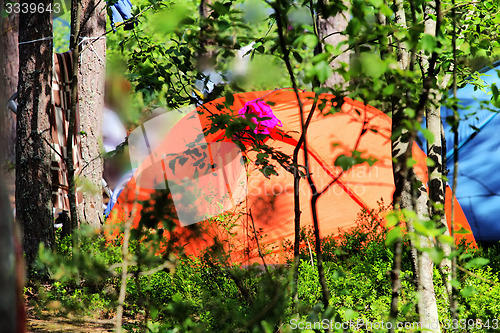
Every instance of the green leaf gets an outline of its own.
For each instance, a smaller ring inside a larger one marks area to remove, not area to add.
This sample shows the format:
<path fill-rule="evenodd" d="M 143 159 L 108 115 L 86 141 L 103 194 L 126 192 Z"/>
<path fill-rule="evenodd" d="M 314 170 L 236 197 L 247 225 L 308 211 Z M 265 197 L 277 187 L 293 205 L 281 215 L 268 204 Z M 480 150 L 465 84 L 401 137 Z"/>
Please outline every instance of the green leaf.
<path fill-rule="evenodd" d="M 317 45 L 318 41 L 317 37 L 315 35 L 311 34 L 306 34 L 302 36 L 302 41 L 307 47 L 312 49 L 313 48 Z"/>
<path fill-rule="evenodd" d="M 428 250 L 429 257 L 433 260 L 434 264 L 439 265 L 444 257 L 444 253 L 442 249 L 438 247 L 433 247 Z"/>
<path fill-rule="evenodd" d="M 473 294 L 476 294 L 478 292 L 476 288 L 473 286 L 465 286 L 460 292 L 463 297 L 468 297 Z"/>
<path fill-rule="evenodd" d="M 410 108 L 405 108 L 403 111 L 405 115 L 406 115 L 410 118 L 414 118 L 416 113 L 414 109 Z"/>
<path fill-rule="evenodd" d="M 435 138 L 434 137 L 433 133 L 429 130 L 425 128 L 424 128 L 420 130 L 422 131 L 421 132 L 425 138 L 428 142 L 428 143 L 432 144 L 433 143 Z"/>
<path fill-rule="evenodd" d="M 409 158 L 407 161 L 407 166 L 408 168 L 412 168 L 417 162 L 414 158 Z"/>
<path fill-rule="evenodd" d="M 402 210 L 403 214 L 407 220 L 412 219 L 416 219 L 417 217 L 417 213 L 410 209 L 404 209 Z"/>
<path fill-rule="evenodd" d="M 458 290 L 461 286 L 460 282 L 456 279 L 454 279 L 450 281 L 451 286 L 457 288 Z"/>
<path fill-rule="evenodd" d="M 304 62 L 303 61 L 303 59 L 299 53 L 295 51 L 292 51 L 292 54 L 296 61 L 300 63 Z"/>
<path fill-rule="evenodd" d="M 433 160 L 430 158 L 426 157 L 426 164 L 428 167 L 432 167 L 436 165 L 435 164 L 434 160 Z"/>
<path fill-rule="evenodd" d="M 387 222 L 386 225 L 389 228 L 396 226 L 399 220 L 398 216 L 396 212 L 392 212 L 385 217 Z"/>
<path fill-rule="evenodd" d="M 329 59 L 330 55 L 328 53 L 324 52 L 323 52 L 316 55 L 311 59 L 312 64 L 316 64 L 322 61 L 327 61 Z"/>
<path fill-rule="evenodd" d="M 387 17 L 391 17 L 394 13 L 390 8 L 390 7 L 384 4 L 380 7 L 381 13 L 385 15 Z"/>
<path fill-rule="evenodd" d="M 389 84 L 389 85 L 385 87 L 382 91 L 383 95 L 386 96 L 390 96 L 394 94 L 395 89 L 395 85 L 393 84 Z"/>
<path fill-rule="evenodd" d="M 370 0 L 370 3 L 376 8 L 380 8 L 384 3 L 384 1 L 382 0 Z"/>
<path fill-rule="evenodd" d="M 421 39 L 422 47 L 424 51 L 428 53 L 432 53 L 436 48 L 437 46 L 437 42 L 435 37 L 429 34 L 424 33 Z"/>
<path fill-rule="evenodd" d="M 429 231 L 426 227 L 425 225 L 418 221 L 416 221 L 413 223 L 415 231 L 419 234 L 427 236 L 429 236 Z"/>
<path fill-rule="evenodd" d="M 325 61 L 322 61 L 315 65 L 315 72 L 317 77 L 320 82 L 320 83 L 324 83 L 333 73 L 333 70 L 329 64 Z"/>
<path fill-rule="evenodd" d="M 329 306 L 325 311 L 322 316 L 323 319 L 328 319 L 332 318 L 335 313 L 333 308 Z"/>
<path fill-rule="evenodd" d="M 454 243 L 454 238 L 448 235 L 439 235 L 438 238 L 439 242 L 444 243 L 442 244 L 446 244 L 453 245 Z"/>
<path fill-rule="evenodd" d="M 175 169 L 176 159 L 173 159 L 169 161 L 169 166 L 172 171 L 173 174 L 175 174 Z"/>
<path fill-rule="evenodd" d="M 461 229 L 457 231 L 453 232 L 456 234 L 469 234 L 470 232 L 470 231 L 462 227 L 461 228 Z"/>
<path fill-rule="evenodd" d="M 358 35 L 359 32 L 361 28 L 361 23 L 359 19 L 355 17 L 353 17 L 349 22 L 347 26 L 346 31 L 349 35 L 353 36 Z"/>
<path fill-rule="evenodd" d="M 345 171 L 349 170 L 355 163 L 355 159 L 352 157 L 348 156 L 341 154 L 343 155 L 338 156 L 334 163 L 334 165 L 340 167 Z"/>
<path fill-rule="evenodd" d="M 346 309 L 344 315 L 345 315 L 345 319 L 348 321 L 352 320 L 358 317 L 359 315 L 359 313 L 358 312 L 351 309 Z"/>
<path fill-rule="evenodd" d="M 149 308 L 151 318 L 154 320 L 157 318 L 158 314 L 158 309 L 154 307 L 150 307 L 150 310 Z"/>
<path fill-rule="evenodd" d="M 397 240 L 401 238 L 401 232 L 402 228 L 398 226 L 399 227 L 395 227 L 388 232 L 386 237 L 386 241 L 385 241 L 387 246 L 392 246 Z"/>
<path fill-rule="evenodd" d="M 492 95 L 491 102 L 495 107 L 500 108 L 500 95 L 499 90 L 494 82 L 491 86 Z"/>
<path fill-rule="evenodd" d="M 481 258 L 475 258 L 469 261 L 464 267 L 467 269 L 472 269 L 479 268 L 483 266 L 488 264 L 490 261 L 489 259 L 480 257 Z"/>
<path fill-rule="evenodd" d="M 224 30 L 229 29 L 231 25 L 230 22 L 229 22 L 225 20 L 220 20 L 216 21 L 219 28 L 219 29 Z"/>
<path fill-rule="evenodd" d="M 364 73 L 373 79 L 377 79 L 381 77 L 385 73 L 387 66 L 385 62 L 375 53 L 365 53 L 367 52 L 361 54 L 360 60 L 362 69 Z"/>
<path fill-rule="evenodd" d="M 334 271 L 332 275 L 333 279 L 338 279 L 343 278 L 347 275 L 340 269 L 338 269 Z"/>
<path fill-rule="evenodd" d="M 234 98 L 233 94 L 229 93 L 228 92 L 225 96 L 225 102 L 226 106 L 232 106 L 234 102 Z"/>

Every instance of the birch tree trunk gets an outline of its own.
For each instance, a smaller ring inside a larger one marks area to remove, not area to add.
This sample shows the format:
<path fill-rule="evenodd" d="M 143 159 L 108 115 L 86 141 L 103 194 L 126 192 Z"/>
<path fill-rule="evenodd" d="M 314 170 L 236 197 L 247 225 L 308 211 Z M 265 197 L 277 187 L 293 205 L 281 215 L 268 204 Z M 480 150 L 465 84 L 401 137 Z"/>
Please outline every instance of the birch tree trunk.
<path fill-rule="evenodd" d="M 19 82 L 18 86 L 19 98 L 17 117 L 16 158 L 16 214 L 23 230 L 24 250 L 28 266 L 31 268 L 37 256 L 40 243 L 44 243 L 46 248 L 52 248 L 54 244 L 54 223 L 52 211 L 50 166 L 51 162 L 50 147 L 50 133 L 49 116 L 52 106 L 51 100 L 52 62 L 52 39 L 38 40 L 52 36 L 51 13 L 47 11 L 31 13 L 21 13 L 19 18 Z M 42 4 L 46 6 L 53 4 L 51 0 L 41 1 L 21 1 L 21 4 Z"/>
<path fill-rule="evenodd" d="M 423 220 L 429 219 L 429 197 L 425 188 L 423 185 L 415 186 L 418 182 L 412 169 L 407 170 L 406 163 L 408 162 L 404 156 L 411 156 L 411 152 L 413 140 L 408 140 L 409 133 L 403 130 L 403 134 L 394 140 L 392 146 L 393 165 L 394 181 L 396 186 L 395 197 L 397 197 L 401 208 L 407 209 L 415 211 L 418 219 Z M 422 248 L 430 248 L 434 245 L 431 239 L 422 235 L 411 241 L 411 251 L 414 264 L 418 289 L 420 296 L 418 303 L 418 307 L 421 323 L 434 332 L 440 332 L 439 321 L 436 298 L 433 281 L 433 263 L 427 252 L 418 250 L 418 245 Z M 402 126 L 405 116 L 402 108 L 394 107 L 393 122 L 392 127 L 394 132 Z M 397 5 L 396 18 L 397 24 L 406 27 L 406 22 L 405 13 L 403 7 L 403 1 L 398 0 L 394 3 Z M 407 51 L 399 47 L 398 53 L 399 65 L 400 69 L 405 69 L 409 67 L 409 57 Z M 434 20 L 426 20 L 426 31 L 432 30 L 435 35 L 436 25 Z M 407 224 L 409 232 L 414 232 L 413 221 L 409 220 Z M 431 95 L 429 99 L 434 102 L 433 95 L 436 91 L 431 91 Z"/>
<path fill-rule="evenodd" d="M 100 37 L 105 33 L 106 23 L 106 13 L 105 2 L 94 0 L 82 0 L 82 13 L 80 34 L 78 40 L 81 50 L 80 54 L 78 79 L 79 85 L 78 89 L 79 117 L 82 154 L 82 171 L 77 177 L 77 184 L 83 187 L 83 203 L 78 206 L 78 218 L 80 222 L 87 223 L 95 227 L 99 227 L 103 221 L 102 179 L 103 173 L 103 167 L 101 133 L 104 104 L 105 65 L 106 43 L 105 37 Z"/>
<path fill-rule="evenodd" d="M 446 185 L 443 176 L 447 166 L 443 164 L 443 154 L 447 148 L 443 146 L 443 140 L 444 136 L 439 103 L 442 97 L 440 91 L 432 89 L 430 97 L 431 105 L 426 110 L 426 127 L 434 135 L 434 141 L 431 143 L 427 142 L 427 155 L 435 164 L 428 167 L 429 207 L 431 217 L 438 222 L 438 227 L 445 227 L 445 235 L 450 235 L 446 220 L 444 207 L 445 203 L 445 191 Z M 440 265 L 442 273 L 447 274 L 448 280 L 446 286 L 449 294 L 451 293 L 450 274 L 451 261 L 448 259 L 443 259 Z M 436 36 L 436 25 L 434 20 L 426 20 L 424 32 L 433 36 Z M 444 89 L 448 86 L 451 76 L 450 74 L 446 74 L 438 85 L 439 88 Z M 451 252 L 451 246 L 447 244 L 439 244 L 443 249 L 445 256 L 449 256 Z M 428 14 L 436 15 L 434 10 L 435 2 L 431 2 L 428 10 Z M 427 64 L 427 59 L 424 58 L 422 63 Z"/>
<path fill-rule="evenodd" d="M 433 281 L 433 263 L 428 254 L 417 250 L 417 244 L 424 248 L 430 248 L 433 244 L 430 239 L 424 236 L 418 236 L 415 240 L 411 242 L 411 251 L 414 264 L 418 288 L 420 295 L 418 305 L 420 320 L 423 324 L 429 323 L 433 324 L 438 323 L 438 315 L 436 299 Z M 400 207 L 406 209 L 415 211 L 419 220 L 424 220 L 429 218 L 428 205 L 429 199 L 424 185 L 414 188 L 417 181 L 412 169 L 408 170 L 405 178 L 401 163 L 407 163 L 402 159 L 407 150 L 411 149 L 410 145 L 399 137 L 393 143 L 393 157 L 397 162 L 393 164 L 395 182 L 398 192 L 398 187 L 402 187 L 400 201 Z M 409 232 L 414 232 L 413 221 L 409 220 L 407 224 Z M 398 115 L 393 116 L 393 129 L 398 127 Z M 439 327 L 432 330 L 434 332 L 440 332 Z M 402 113 L 402 110 L 397 111 Z"/>

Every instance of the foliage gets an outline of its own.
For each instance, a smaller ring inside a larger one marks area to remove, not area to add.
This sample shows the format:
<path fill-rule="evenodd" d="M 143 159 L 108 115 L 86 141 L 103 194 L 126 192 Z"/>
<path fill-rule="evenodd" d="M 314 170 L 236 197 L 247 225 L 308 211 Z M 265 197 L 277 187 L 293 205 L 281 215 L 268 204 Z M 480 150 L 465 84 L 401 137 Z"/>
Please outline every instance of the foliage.
<path fill-rule="evenodd" d="M 185 332 L 231 332 L 235 330 L 260 332 L 291 331 L 291 320 L 315 321 L 328 318 L 337 322 L 354 320 L 367 323 L 386 320 L 390 297 L 390 280 L 387 273 L 391 268 L 392 251 L 385 244 L 386 231 L 377 218 L 389 208 L 381 203 L 377 212 L 360 212 L 357 225 L 335 237 L 328 237 L 322 242 L 328 285 L 332 293 L 331 308 L 325 312 L 318 307 L 321 298 L 314 254 L 310 252 L 308 243 L 314 242 L 310 231 L 303 229 L 301 242 L 302 246 L 299 282 L 299 306 L 294 308 L 289 297 L 290 270 L 288 265 L 269 267 L 268 272 L 260 265 L 245 266 L 229 264 L 210 248 L 200 259 L 182 256 L 152 273 L 140 274 L 149 271 L 165 260 L 158 257 L 144 243 L 132 242 L 130 250 L 136 260 L 141 257 L 140 264 L 132 262 L 126 290 L 125 321 L 127 331 L 138 332 L 146 327 L 153 332 L 168 332 L 177 330 Z M 47 309 L 61 313 L 72 312 L 110 318 L 114 315 L 119 289 L 118 277 L 122 260 L 120 241 L 107 244 L 103 236 L 92 232 L 82 235 L 78 253 L 74 253 L 69 237 L 63 238 L 58 231 L 58 254 L 41 251 L 40 261 L 49 266 L 53 281 L 51 285 L 30 287 L 27 294 L 37 294 L 31 300 L 39 311 Z M 458 279 L 462 285 L 460 300 L 460 319 L 476 319 L 499 318 L 500 309 L 494 300 L 500 297 L 499 274 L 488 265 L 461 272 Z M 409 245 L 405 245 L 402 276 L 403 288 L 400 321 L 416 322 L 416 293 L 413 269 L 410 263 Z M 449 319 L 448 302 L 442 281 L 437 270 L 434 277 L 439 309 L 442 320 Z M 486 252 L 492 258 L 498 256 L 498 246 L 463 251 L 461 266 L 477 260 Z M 360 326 L 358 332 L 364 331 L 368 327 Z"/>

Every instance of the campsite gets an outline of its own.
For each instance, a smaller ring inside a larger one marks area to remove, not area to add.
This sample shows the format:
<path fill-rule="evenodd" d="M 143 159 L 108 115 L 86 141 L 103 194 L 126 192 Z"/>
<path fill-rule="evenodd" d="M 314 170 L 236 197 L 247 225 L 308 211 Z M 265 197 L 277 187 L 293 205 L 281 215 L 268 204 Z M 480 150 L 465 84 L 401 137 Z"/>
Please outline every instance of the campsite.
<path fill-rule="evenodd" d="M 498 332 L 500 328 L 500 177 L 498 173 L 500 104 L 500 5 L 499 1 L 419 0 L 370 1 L 280 0 L 76 0 L 0 1 L 0 218 L 0 332 L 418 332 Z"/>

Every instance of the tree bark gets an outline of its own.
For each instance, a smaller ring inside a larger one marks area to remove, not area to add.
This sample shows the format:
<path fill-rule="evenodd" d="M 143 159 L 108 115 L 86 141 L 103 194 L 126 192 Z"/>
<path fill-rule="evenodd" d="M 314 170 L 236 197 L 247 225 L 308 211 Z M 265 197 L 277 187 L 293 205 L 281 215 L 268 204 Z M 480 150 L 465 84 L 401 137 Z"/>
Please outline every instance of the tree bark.
<path fill-rule="evenodd" d="M 403 0 L 395 0 L 396 10 L 396 23 L 404 29 L 406 29 L 407 25 L 406 16 L 404 8 Z M 408 50 L 404 47 L 403 43 L 398 41 L 398 61 L 400 65 L 400 68 L 405 69 L 409 68 L 409 59 L 410 59 Z"/>
<path fill-rule="evenodd" d="M 445 229 L 444 235 L 450 235 L 448 227 L 444 208 L 445 202 L 445 182 L 443 178 L 445 174 L 446 166 L 443 160 L 443 150 L 446 149 L 443 143 L 444 133 L 442 133 L 443 127 L 441 120 L 440 106 L 432 106 L 427 109 L 426 125 L 429 130 L 434 136 L 434 143 L 427 143 L 427 156 L 434 162 L 434 166 L 428 166 L 428 173 L 429 177 L 428 181 L 429 191 L 429 210 L 431 214 L 431 218 L 437 221 L 437 227 Z M 441 273 L 445 275 L 446 286 L 448 293 L 451 293 L 450 275 L 451 261 L 447 258 L 451 253 L 451 246 L 448 244 L 436 244 L 444 250 L 445 258 L 440 262 Z"/>
<path fill-rule="evenodd" d="M 2 112 L 0 112 L 1 121 L 0 119 L 0 139 L 4 143 L 1 148 L 3 149 L 0 161 L 4 161 L 14 164 L 15 160 L 15 130 L 16 120 L 15 115 L 11 112 L 4 109 L 10 96 L 17 91 L 19 64 L 18 40 L 19 20 L 19 16 L 11 14 L 0 20 L 0 55 L 0 64 L 3 64 L 0 68 L 0 105 Z M 0 0 L 0 8 L 4 8 L 6 0 Z M 3 169 L 6 165 L 1 165 Z"/>
<path fill-rule="evenodd" d="M 416 276 L 420 298 L 418 302 L 418 309 L 421 323 L 433 332 L 440 332 L 440 327 L 436 328 L 431 325 L 439 322 L 435 291 L 433 281 L 433 270 L 434 264 L 427 252 L 418 251 L 416 245 L 419 244 L 421 248 L 431 248 L 434 244 L 432 239 L 423 235 L 419 235 L 415 241 L 412 241 L 411 248 L 412 256 L 416 269 Z M 410 180 L 405 185 L 411 188 L 404 191 L 401 206 L 408 209 L 411 209 L 416 212 L 418 220 L 427 220 L 429 217 L 428 203 L 429 199 L 426 189 L 422 184 L 418 187 L 414 186 L 416 181 L 414 173 L 410 172 Z M 414 233 L 413 221 L 407 221 L 409 230 Z M 412 185 L 415 189 L 411 189 Z"/>
<path fill-rule="evenodd" d="M 429 219 L 429 197 L 424 186 L 414 187 L 417 181 L 412 169 L 407 170 L 407 159 L 411 154 L 412 145 L 416 135 L 407 131 L 393 142 L 393 159 L 398 162 L 393 164 L 396 189 L 394 197 L 395 207 L 399 204 L 403 208 L 415 211 L 419 220 Z M 418 235 L 416 239 L 411 242 L 411 249 L 420 297 L 418 305 L 420 321 L 434 332 L 440 332 L 439 326 L 436 328 L 427 326 L 439 322 L 433 279 L 433 263 L 427 252 L 418 250 L 417 243 L 423 248 L 430 248 L 434 245 L 431 239 L 423 235 Z M 434 69 L 436 55 L 434 54 L 433 64 L 426 63 L 424 71 L 428 74 L 423 79 L 423 89 L 417 110 L 417 117 L 413 121 L 420 122 L 425 106 L 429 100 L 433 101 L 436 92 L 432 87 L 431 82 L 437 78 Z M 400 108 L 395 108 L 393 116 L 393 131 L 400 127 L 405 117 Z M 430 19 L 426 21 L 426 31 L 431 32 L 435 35 L 440 26 L 436 23 L 440 18 L 439 14 L 436 21 Z M 399 67 L 402 69 L 408 68 L 409 58 L 405 50 L 401 50 Z M 395 1 L 398 6 L 397 15 L 398 24 L 405 24 L 404 12 L 401 1 Z M 407 221 L 409 232 L 414 231 L 413 221 Z M 392 309 L 395 314 L 398 309 Z"/>
<path fill-rule="evenodd" d="M 420 298 L 418 302 L 418 307 L 420 318 L 420 322 L 424 325 L 438 323 L 438 315 L 436 299 L 433 281 L 433 263 L 427 252 L 417 251 L 417 243 L 423 248 L 429 248 L 433 246 L 432 240 L 425 236 L 421 235 L 411 242 L 411 251 L 412 257 L 416 271 L 416 277 Z M 394 163 L 393 167 L 395 171 L 394 175 L 396 187 L 402 186 L 399 202 L 400 208 L 411 210 L 415 211 L 419 220 L 424 220 L 429 218 L 428 204 L 429 200 L 425 186 L 420 186 L 413 189 L 417 181 L 412 169 L 408 170 L 405 177 L 401 171 L 402 167 L 401 164 L 407 161 L 403 158 L 407 149 L 411 149 L 409 143 L 404 143 L 398 138 L 393 144 L 393 156 L 398 163 Z M 414 232 L 413 221 L 407 221 L 408 232 Z M 396 286 L 396 293 L 395 297 L 399 296 L 399 290 L 401 286 L 399 282 Z M 396 271 L 392 273 L 398 275 L 401 268 L 400 263 Z M 434 332 L 440 332 L 439 327 L 432 330 Z M 392 122 L 397 122 L 394 118 Z M 398 314 L 396 310 L 394 314 Z"/>
<path fill-rule="evenodd" d="M 0 179 L 0 230 L 3 230 L 0 234 L 0 333 L 12 333 L 10 332 L 22 333 L 26 332 L 26 312 L 23 293 L 24 281 L 24 265 L 18 227 L 14 223 L 11 207 L 2 179 Z"/>
<path fill-rule="evenodd" d="M 450 235 L 446 220 L 444 207 L 445 203 L 445 193 L 446 185 L 443 177 L 445 174 L 446 166 L 443 162 L 443 152 L 446 148 L 443 144 L 444 135 L 440 109 L 439 104 L 443 94 L 438 90 L 432 89 L 430 95 L 432 105 L 427 108 L 426 113 L 426 127 L 434 135 L 434 143 L 427 142 L 427 156 L 434 162 L 434 166 L 428 166 L 429 208 L 432 218 L 438 222 L 438 227 L 445 227 L 445 235 Z M 444 258 L 440 264 L 441 272 L 447 275 L 447 280 L 446 287 L 449 294 L 451 291 L 450 274 L 451 260 Z M 425 33 L 436 36 L 435 22 L 432 20 L 427 20 L 425 27 Z M 447 73 L 438 84 L 438 88 L 443 89 L 447 88 L 451 75 Z M 445 255 L 447 258 L 451 253 L 451 246 L 447 244 L 437 244 L 442 247 Z M 423 65 L 427 66 L 427 59 L 423 57 Z M 435 15 L 435 10 L 431 9 L 428 11 Z M 435 6 L 435 2 L 430 4 Z"/>
<path fill-rule="evenodd" d="M 54 224 L 52 211 L 50 165 L 51 161 L 50 152 L 50 131 L 49 116 L 52 106 L 51 98 L 52 70 L 52 39 L 34 41 L 52 36 L 51 12 L 46 11 L 31 13 L 24 13 L 20 12 L 19 20 L 19 82 L 18 86 L 19 98 L 17 117 L 16 158 L 16 215 L 23 229 L 24 250 L 28 267 L 32 268 L 38 253 L 39 244 L 43 243 L 48 248 L 52 248 L 54 244 Z M 21 1 L 21 5 L 27 3 L 43 4 L 45 6 L 52 4 L 51 0 L 41 1 Z"/>
<path fill-rule="evenodd" d="M 340 43 L 344 42 L 349 38 L 346 36 L 341 34 L 341 32 L 345 31 L 348 24 L 349 10 L 327 18 L 318 17 L 317 22 L 318 36 L 321 43 L 328 44 L 337 47 Z M 334 70 L 340 68 L 342 63 L 349 64 L 351 52 L 347 50 L 347 46 L 344 46 L 342 54 L 335 58 L 335 60 L 330 64 Z M 333 75 L 326 80 L 324 86 L 331 88 L 345 83 L 343 76 L 334 71 Z M 345 5 L 349 5 L 346 1 Z"/>
<path fill-rule="evenodd" d="M 14 222 L 8 197 L 1 179 L 0 180 L 0 229 L 3 231 L 0 234 L 0 321 L 1 325 L 0 329 L 0 333 L 21 332 L 25 332 L 25 316 L 24 299 L 22 294 L 24 283 L 24 268 L 18 235 Z"/>
<path fill-rule="evenodd" d="M 15 261 L 12 224 L 12 218 L 7 196 L 5 195 L 2 181 L 0 179 L 0 215 L 0 227 L 2 231 L 0 235 L 0 319 L 2 326 L 0 332 L 16 332 L 16 309 L 12 305 L 16 303 L 15 282 Z"/>
<path fill-rule="evenodd" d="M 90 224 L 95 227 L 99 227 L 103 220 L 103 206 L 101 185 L 103 173 L 103 162 L 101 153 L 102 149 L 100 143 L 104 104 L 105 62 L 106 40 L 101 36 L 105 33 L 106 21 L 105 2 L 96 0 L 82 0 L 82 8 L 81 27 L 78 42 L 81 49 L 79 61 L 78 86 L 78 95 L 80 126 L 79 130 L 81 138 L 82 158 L 81 172 L 76 175 L 77 185 L 84 188 L 83 195 L 83 202 L 78 207 L 79 221 Z"/>

